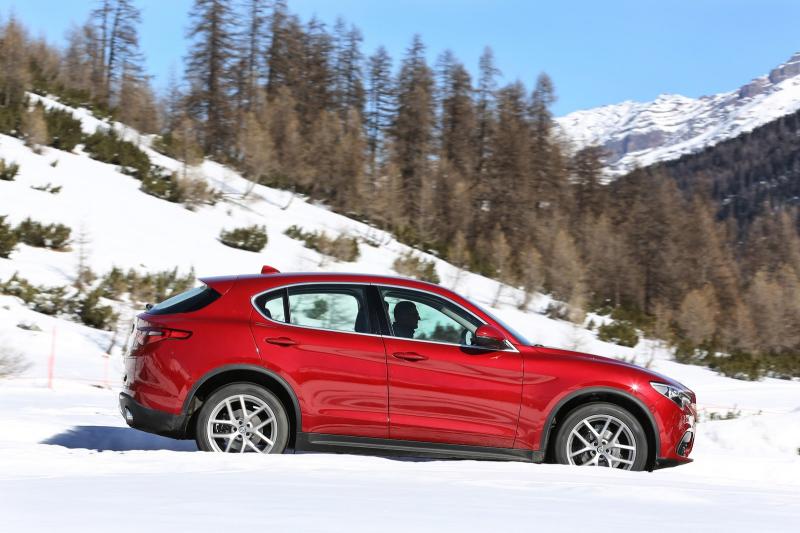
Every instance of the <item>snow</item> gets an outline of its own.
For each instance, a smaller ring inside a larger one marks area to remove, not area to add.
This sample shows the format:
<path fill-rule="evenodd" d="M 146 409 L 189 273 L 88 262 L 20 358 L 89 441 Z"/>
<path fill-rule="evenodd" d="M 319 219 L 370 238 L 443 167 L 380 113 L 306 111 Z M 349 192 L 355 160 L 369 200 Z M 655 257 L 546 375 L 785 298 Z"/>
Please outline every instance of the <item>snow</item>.
<path fill-rule="evenodd" d="M 340 455 L 227 456 L 198 453 L 192 442 L 170 440 L 126 427 L 116 407 L 122 359 L 113 334 L 30 311 L 16 298 L 0 295 L 0 349 L 19 353 L 31 366 L 19 377 L 0 381 L 0 509 L 3 531 L 172 530 L 214 531 L 238 527 L 314 531 L 475 531 L 506 526 L 571 531 L 637 527 L 781 531 L 795 530 L 800 514 L 800 382 L 769 379 L 751 383 L 726 378 L 704 368 L 677 364 L 659 343 L 647 339 L 632 349 L 600 342 L 592 331 L 544 316 L 549 297 L 538 294 L 526 311 L 516 308 L 523 295 L 504 285 L 497 302 L 498 285 L 493 280 L 463 272 L 429 254 L 422 254 L 435 262 L 442 283 L 478 301 L 536 342 L 615 357 L 647 365 L 686 384 L 697 393 L 701 416 L 692 464 L 647 474 L 518 463 L 463 461 L 422 461 Z M 46 149 L 38 156 L 15 138 L 0 135 L 0 157 L 21 165 L 16 181 L 0 183 L 0 213 L 15 223 L 27 216 L 45 222 L 59 222 L 88 233 L 91 267 L 100 274 L 113 266 L 144 270 L 195 269 L 199 276 L 258 271 L 265 262 L 283 270 L 328 270 L 385 273 L 391 271 L 393 260 L 410 249 L 389 235 L 284 191 L 258 186 L 245 198 L 248 182 L 229 169 L 208 161 L 191 172 L 226 193 L 223 202 L 193 211 L 138 192 L 139 182 L 81 154 Z M 22 246 L 8 259 L 0 259 L 0 280 L 18 272 L 33 282 L 50 285 L 70 283 L 76 270 L 78 250 L 59 252 Z M 355 263 L 335 263 L 282 234 L 295 223 L 305 229 L 359 237 L 361 256 Z M 217 241 L 220 229 L 265 223 L 270 241 L 261 254 L 230 249 Z M 150 139 L 122 126 L 97 120 L 84 110 L 72 110 L 87 130 L 112 127 L 129 139 L 142 143 L 157 164 L 175 170 L 180 164 L 147 148 Z M 56 196 L 30 188 L 48 182 L 63 188 Z M 734 420 L 709 420 L 711 413 L 721 415 L 740 413 Z M 52 388 L 48 387 L 51 352 L 54 356 Z M 39 97 L 47 106 L 60 106 L 53 98 Z"/>
<path fill-rule="evenodd" d="M 521 527 L 561 531 L 608 530 L 641 526 L 684 528 L 688 530 L 793 531 L 800 516 L 800 459 L 790 447 L 800 441 L 800 411 L 700 424 L 694 464 L 648 473 L 639 473 L 505 462 L 396 460 L 388 458 L 322 454 L 267 456 L 205 454 L 194 451 L 194 443 L 161 438 L 123 427 L 113 391 L 76 386 L 45 388 L 7 383 L 0 387 L 0 420 L 4 428 L 0 442 L 0 488 L 4 530 L 81 531 L 112 528 L 119 531 L 166 530 L 216 531 L 244 524 L 278 530 L 288 527 L 301 531 L 484 531 L 488 528 Z"/>
<path fill-rule="evenodd" d="M 800 109 L 800 74 L 793 75 L 800 60 L 800 54 L 796 54 L 791 60 L 773 70 L 769 76 L 763 76 L 734 91 L 696 98 L 664 93 L 651 102 L 637 102 L 629 101 L 571 113 L 557 119 L 559 125 L 576 149 L 594 145 L 604 146 L 612 154 L 607 163 L 607 178 L 613 178 L 633 169 L 680 157 L 737 136 Z M 790 68 L 787 74 L 781 70 Z"/>

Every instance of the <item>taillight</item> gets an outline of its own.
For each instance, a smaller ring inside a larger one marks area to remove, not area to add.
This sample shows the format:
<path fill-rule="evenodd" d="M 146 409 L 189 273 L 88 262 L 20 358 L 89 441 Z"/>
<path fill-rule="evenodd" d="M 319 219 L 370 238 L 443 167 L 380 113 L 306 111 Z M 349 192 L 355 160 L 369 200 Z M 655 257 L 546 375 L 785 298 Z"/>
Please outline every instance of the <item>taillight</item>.
<path fill-rule="evenodd" d="M 193 334 L 190 331 L 168 328 L 160 326 L 146 325 L 137 328 L 137 343 L 142 346 L 155 343 L 156 342 L 167 339 L 172 339 L 179 340 L 188 338 Z"/>

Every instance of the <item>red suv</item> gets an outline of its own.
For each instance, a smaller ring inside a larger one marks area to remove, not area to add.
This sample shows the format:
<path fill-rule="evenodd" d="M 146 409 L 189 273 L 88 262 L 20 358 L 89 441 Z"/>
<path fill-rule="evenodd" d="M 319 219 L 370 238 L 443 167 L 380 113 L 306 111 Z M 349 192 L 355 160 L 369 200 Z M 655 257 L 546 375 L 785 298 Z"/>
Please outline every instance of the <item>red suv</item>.
<path fill-rule="evenodd" d="M 696 417 L 694 393 L 674 380 L 620 361 L 535 344 L 479 306 L 440 286 L 409 279 L 359 274 L 283 273 L 266 266 L 262 274 L 203 279 L 203 285 L 156 305 L 138 317 L 125 361 L 126 374 L 119 407 L 131 427 L 177 438 L 195 438 L 201 450 L 234 453 L 281 453 L 288 449 L 486 459 L 507 459 L 641 470 L 689 461 Z"/>

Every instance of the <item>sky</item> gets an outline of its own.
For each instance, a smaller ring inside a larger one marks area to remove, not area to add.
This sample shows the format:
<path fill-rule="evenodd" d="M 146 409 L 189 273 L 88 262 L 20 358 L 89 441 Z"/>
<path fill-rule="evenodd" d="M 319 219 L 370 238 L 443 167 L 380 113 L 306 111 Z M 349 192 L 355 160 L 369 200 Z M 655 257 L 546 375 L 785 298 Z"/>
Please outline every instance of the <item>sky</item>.
<path fill-rule="evenodd" d="M 548 72 L 555 84 L 558 100 L 552 109 L 556 115 L 626 100 L 648 101 L 663 93 L 676 93 L 694 97 L 732 90 L 781 63 L 800 50 L 800 0 L 336 0 L 289 0 L 289 8 L 305 21 L 315 15 L 331 27 L 338 16 L 360 28 L 364 36 L 364 51 L 367 55 L 383 44 L 398 64 L 414 33 L 419 33 L 426 44 L 431 62 L 443 51 L 450 48 L 472 73 L 476 73 L 478 59 L 485 45 L 491 46 L 505 83 L 520 79 L 530 88 L 540 72 Z M 166 85 L 171 69 L 180 75 L 188 44 L 185 37 L 191 0 L 136 0 L 142 11 L 141 44 L 157 89 Z M 70 25 L 83 23 L 95 2 L 91 0 L 0 0 L 0 13 L 5 19 L 12 12 L 36 35 L 44 35 L 51 42 L 62 45 Z"/>

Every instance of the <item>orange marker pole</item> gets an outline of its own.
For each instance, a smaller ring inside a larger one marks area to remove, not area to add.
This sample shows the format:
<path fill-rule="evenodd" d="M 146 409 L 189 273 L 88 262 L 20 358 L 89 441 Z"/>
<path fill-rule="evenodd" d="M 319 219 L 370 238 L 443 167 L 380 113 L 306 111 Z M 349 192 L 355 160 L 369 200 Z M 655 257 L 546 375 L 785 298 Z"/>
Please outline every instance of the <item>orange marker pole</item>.
<path fill-rule="evenodd" d="M 51 349 L 49 358 L 48 363 L 48 388 L 53 389 L 53 382 L 54 364 L 55 358 L 56 336 L 56 325 L 53 325 Z"/>

